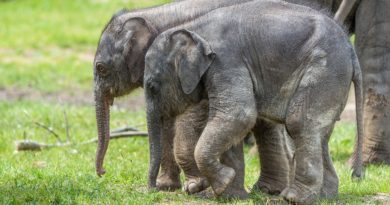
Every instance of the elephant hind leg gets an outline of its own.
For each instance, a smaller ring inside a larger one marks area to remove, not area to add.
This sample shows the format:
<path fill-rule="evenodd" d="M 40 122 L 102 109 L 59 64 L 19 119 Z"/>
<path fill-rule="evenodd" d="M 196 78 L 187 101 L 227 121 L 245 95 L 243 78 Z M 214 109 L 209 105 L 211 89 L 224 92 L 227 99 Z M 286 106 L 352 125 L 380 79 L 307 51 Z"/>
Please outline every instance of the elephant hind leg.
<path fill-rule="evenodd" d="M 321 141 L 321 130 L 312 129 L 313 124 L 308 125 L 303 121 L 294 121 L 288 118 L 287 127 L 289 133 L 293 139 L 296 149 L 293 157 L 295 165 L 292 169 L 293 171 L 293 178 L 288 187 L 283 190 L 281 194 L 287 201 L 300 204 L 310 204 L 319 198 L 321 188 L 323 184 L 323 169 Z"/>
<path fill-rule="evenodd" d="M 284 124 L 278 124 L 259 119 L 254 129 L 253 129 L 259 153 L 261 173 L 258 180 L 253 187 L 253 190 L 259 190 L 267 194 L 276 195 L 280 194 L 288 185 L 290 169 L 290 165 L 292 162 L 292 153 L 294 148 L 289 136 L 288 135 Z"/>
<path fill-rule="evenodd" d="M 323 185 L 321 189 L 321 198 L 333 198 L 337 197 L 338 193 L 339 180 L 332 162 L 329 150 L 328 144 L 331 133 L 332 129 L 333 130 L 333 126 L 332 128 L 328 130 L 331 131 L 325 135 L 322 140 L 322 150 L 323 162 L 324 170 L 323 181 Z"/>
<path fill-rule="evenodd" d="M 323 190 L 333 196 L 338 192 L 337 188 L 332 181 L 334 180 L 338 183 L 337 175 L 334 178 L 335 173 L 329 154 L 327 147 L 328 138 L 333 129 L 335 121 L 339 117 L 341 108 L 344 104 L 342 100 L 344 100 L 343 92 L 338 92 L 339 89 L 336 85 L 335 90 L 329 89 L 326 91 L 320 91 L 322 86 L 303 86 L 299 88 L 290 103 L 286 123 L 286 127 L 289 134 L 293 140 L 295 145 L 294 161 L 295 167 L 293 167 L 294 178 L 286 189 L 281 194 L 285 199 L 294 203 L 305 204 L 310 204 L 321 197 Z M 327 96 L 335 96 L 334 101 L 324 101 Z M 332 180 L 323 177 L 330 176 Z"/>

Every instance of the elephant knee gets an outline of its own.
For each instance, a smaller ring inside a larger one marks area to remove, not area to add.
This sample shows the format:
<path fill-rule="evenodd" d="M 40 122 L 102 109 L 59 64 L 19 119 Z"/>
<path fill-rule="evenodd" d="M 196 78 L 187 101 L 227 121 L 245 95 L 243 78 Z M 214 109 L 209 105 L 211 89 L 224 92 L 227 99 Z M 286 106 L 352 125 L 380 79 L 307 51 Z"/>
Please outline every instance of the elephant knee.
<path fill-rule="evenodd" d="M 249 106 L 244 108 L 243 108 L 236 113 L 235 114 L 237 122 L 241 124 L 245 125 L 249 128 L 252 128 L 255 124 L 257 120 L 257 110 L 255 106 Z"/>
<path fill-rule="evenodd" d="M 207 168 L 212 164 L 211 154 L 205 150 L 202 146 L 196 146 L 194 154 L 195 160 L 197 165 L 199 169 L 202 173 L 206 172 Z"/>

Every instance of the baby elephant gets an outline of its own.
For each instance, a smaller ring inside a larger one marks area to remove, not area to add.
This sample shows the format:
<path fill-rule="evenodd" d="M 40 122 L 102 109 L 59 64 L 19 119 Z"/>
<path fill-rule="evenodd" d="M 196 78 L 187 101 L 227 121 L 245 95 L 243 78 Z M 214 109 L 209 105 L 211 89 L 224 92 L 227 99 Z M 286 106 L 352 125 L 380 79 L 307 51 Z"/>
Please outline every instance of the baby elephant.
<path fill-rule="evenodd" d="M 195 147 L 194 154 L 196 164 L 201 174 L 206 177 L 217 197 L 223 194 L 235 178 L 236 171 L 219 160 L 224 152 L 239 143 L 258 122 L 264 121 L 273 126 L 283 127 L 291 138 L 295 149 L 290 169 L 290 180 L 281 194 L 285 199 L 294 203 L 309 204 L 323 196 L 322 190 L 334 190 L 327 197 L 331 197 L 337 194 L 338 179 L 329 156 L 327 141 L 346 103 L 351 82 L 355 84 L 357 109 L 358 144 L 353 169 L 353 175 L 358 177 L 362 175 L 361 151 L 362 133 L 362 76 L 355 52 L 343 30 L 332 19 L 306 7 L 279 1 L 256 1 L 216 10 L 185 25 L 168 30 L 157 37 L 146 54 L 145 63 L 144 84 L 147 107 L 147 117 L 150 145 L 155 150 L 160 149 L 161 130 L 167 121 L 183 113 L 189 108 L 204 100 L 208 100 L 208 115 L 207 122 Z"/>

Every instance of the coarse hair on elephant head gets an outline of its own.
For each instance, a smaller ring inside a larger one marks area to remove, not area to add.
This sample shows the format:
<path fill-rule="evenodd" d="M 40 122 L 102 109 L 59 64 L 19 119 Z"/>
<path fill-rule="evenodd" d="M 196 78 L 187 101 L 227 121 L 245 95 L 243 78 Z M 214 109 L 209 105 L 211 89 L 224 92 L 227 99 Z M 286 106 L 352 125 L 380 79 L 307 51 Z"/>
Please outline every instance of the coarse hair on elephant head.
<path fill-rule="evenodd" d="M 204 39 L 197 34 L 187 30 L 178 30 L 169 35 L 162 35 L 158 37 L 155 42 L 147 52 L 145 60 L 146 64 L 144 78 L 144 84 L 147 107 L 147 116 L 148 130 L 150 138 L 149 140 L 151 149 L 150 176 L 152 179 L 156 179 L 161 159 L 161 147 L 160 143 L 162 126 L 164 126 L 164 119 L 172 118 L 185 111 L 189 106 L 199 102 L 204 97 L 203 86 L 201 83 L 202 77 L 213 62 L 215 55 L 210 46 Z M 160 39 L 165 37 L 165 41 Z"/>
<path fill-rule="evenodd" d="M 143 57 L 157 32 L 151 24 L 146 20 L 139 17 L 135 17 L 122 21 L 117 18 L 126 12 L 120 11 L 118 14 L 114 15 L 104 30 L 101 36 L 95 56 L 94 63 L 94 87 L 96 110 L 96 116 L 98 132 L 98 147 L 96 155 L 96 171 L 99 177 L 104 174 L 103 163 L 104 157 L 108 147 L 109 139 L 109 106 L 112 105 L 114 97 L 122 96 L 130 92 L 134 89 L 142 85 L 144 66 L 144 62 Z"/>

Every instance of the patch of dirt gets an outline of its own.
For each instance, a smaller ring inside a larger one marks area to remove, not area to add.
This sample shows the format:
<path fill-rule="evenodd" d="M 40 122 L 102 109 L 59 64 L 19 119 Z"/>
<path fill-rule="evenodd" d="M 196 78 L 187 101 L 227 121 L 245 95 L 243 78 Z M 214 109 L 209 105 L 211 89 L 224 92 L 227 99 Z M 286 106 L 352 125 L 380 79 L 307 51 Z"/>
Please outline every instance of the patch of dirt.
<path fill-rule="evenodd" d="M 38 91 L 33 88 L 23 88 L 8 87 L 4 88 L 0 88 L 0 101 L 40 101 L 52 103 L 65 104 L 77 105 L 84 106 L 94 106 L 94 97 L 92 91 L 83 91 L 75 89 L 76 91 L 72 90 L 59 92 L 44 92 Z M 126 97 L 116 98 L 114 102 L 114 109 L 125 109 L 131 111 L 136 111 L 144 108 L 145 102 L 143 97 L 142 92 L 136 91 L 135 95 L 131 95 Z"/>
<path fill-rule="evenodd" d="M 377 194 L 372 196 L 368 196 L 366 197 L 367 201 L 367 204 L 390 204 L 390 194 L 388 193 L 377 193 Z"/>
<path fill-rule="evenodd" d="M 359 196 L 355 196 L 348 194 L 344 193 L 339 195 L 339 198 L 334 200 L 334 204 L 338 204 L 342 205 L 347 204 L 367 204 L 372 205 L 370 204 L 382 205 L 386 205 L 390 204 L 390 193 L 377 193 L 374 195 Z M 354 203 L 351 203 L 351 201 L 354 201 Z"/>

